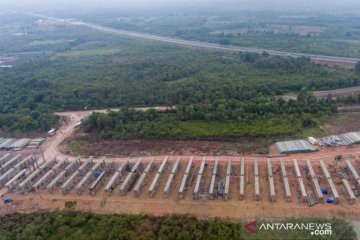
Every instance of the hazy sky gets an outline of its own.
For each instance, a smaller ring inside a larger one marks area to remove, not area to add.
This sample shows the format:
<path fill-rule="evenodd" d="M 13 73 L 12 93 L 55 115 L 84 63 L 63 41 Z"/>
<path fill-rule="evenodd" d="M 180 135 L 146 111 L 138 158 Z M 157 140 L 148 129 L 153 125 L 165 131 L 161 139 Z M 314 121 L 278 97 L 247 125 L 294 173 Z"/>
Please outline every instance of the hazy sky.
<path fill-rule="evenodd" d="M 138 8 L 151 7 L 192 7 L 196 6 L 213 7 L 220 7 L 232 9 L 234 8 L 239 9 L 262 9 L 260 10 L 270 9 L 274 10 L 279 9 L 309 10 L 330 9 L 336 10 L 337 9 L 352 9 L 360 6 L 360 0 L 0 0 L 0 7 L 13 7 L 17 6 L 24 7 L 77 7 L 81 6 L 88 7 L 111 7 L 115 6 L 122 7 L 134 7 Z"/>

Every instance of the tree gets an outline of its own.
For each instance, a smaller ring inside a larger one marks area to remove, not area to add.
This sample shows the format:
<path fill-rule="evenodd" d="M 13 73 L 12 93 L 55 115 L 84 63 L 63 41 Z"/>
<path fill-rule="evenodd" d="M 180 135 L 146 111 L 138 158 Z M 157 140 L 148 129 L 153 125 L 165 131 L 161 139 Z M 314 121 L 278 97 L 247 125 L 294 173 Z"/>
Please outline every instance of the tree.
<path fill-rule="evenodd" d="M 264 57 L 269 57 L 270 56 L 268 52 L 264 51 L 262 53 L 263 58 Z"/>
<path fill-rule="evenodd" d="M 360 73 L 360 61 L 356 63 L 358 64 L 355 65 L 355 71 L 358 73 Z"/>
<path fill-rule="evenodd" d="M 231 43 L 231 41 L 230 40 L 226 38 L 223 38 L 219 40 L 219 44 L 224 45 L 230 45 Z"/>

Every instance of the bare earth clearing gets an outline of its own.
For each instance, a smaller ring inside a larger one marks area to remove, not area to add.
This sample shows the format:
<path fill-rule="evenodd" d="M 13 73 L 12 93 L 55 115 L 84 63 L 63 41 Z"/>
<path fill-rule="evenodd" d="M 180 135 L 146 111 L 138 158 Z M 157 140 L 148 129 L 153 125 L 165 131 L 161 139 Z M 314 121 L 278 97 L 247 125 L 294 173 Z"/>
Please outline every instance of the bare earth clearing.
<path fill-rule="evenodd" d="M 137 140 L 106 140 L 100 139 L 96 136 L 92 135 L 87 135 L 67 139 L 61 144 L 60 149 L 62 153 L 70 155 L 96 155 L 119 156 L 140 156 L 163 155 L 216 155 L 237 156 L 245 153 L 243 152 L 255 152 L 261 149 L 266 150 L 271 143 L 271 140 L 260 139 L 240 139 L 236 141 L 217 141 L 195 140 L 188 140 L 184 141 L 178 140 L 141 139 Z M 70 147 L 72 144 L 72 140 L 74 140 L 75 147 Z"/>

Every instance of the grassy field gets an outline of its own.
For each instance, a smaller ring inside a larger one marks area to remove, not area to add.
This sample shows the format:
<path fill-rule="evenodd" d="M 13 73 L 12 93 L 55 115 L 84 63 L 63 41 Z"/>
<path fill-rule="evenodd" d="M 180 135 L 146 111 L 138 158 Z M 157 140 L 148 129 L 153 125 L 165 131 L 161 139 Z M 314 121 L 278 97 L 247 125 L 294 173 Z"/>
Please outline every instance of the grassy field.
<path fill-rule="evenodd" d="M 28 44 L 31 46 L 36 46 L 53 45 L 60 44 L 70 42 L 73 40 L 63 39 L 59 39 L 57 40 L 35 40 L 32 42 Z"/>
<path fill-rule="evenodd" d="M 110 49 L 100 49 L 82 50 L 68 51 L 66 52 L 58 53 L 51 57 L 51 60 L 55 60 L 59 58 L 73 58 L 88 57 L 95 56 L 108 55 L 112 55 L 120 53 L 122 50 L 123 49 L 112 48 Z"/>

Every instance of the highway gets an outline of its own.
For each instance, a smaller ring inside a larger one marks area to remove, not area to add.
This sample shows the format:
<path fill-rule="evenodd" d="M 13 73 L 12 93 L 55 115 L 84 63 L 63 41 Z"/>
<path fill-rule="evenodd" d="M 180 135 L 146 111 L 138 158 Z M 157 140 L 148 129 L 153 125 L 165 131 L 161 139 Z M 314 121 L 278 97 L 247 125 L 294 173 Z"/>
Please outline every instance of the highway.
<path fill-rule="evenodd" d="M 271 55 L 276 56 L 304 57 L 308 57 L 314 60 L 336 63 L 349 63 L 354 64 L 360 61 L 359 58 L 340 57 L 332 56 L 311 54 L 280 51 L 267 49 L 247 47 L 243 47 L 230 45 L 223 45 L 211 43 L 196 41 L 186 40 L 175 38 L 161 36 L 128 31 L 106 27 L 96 24 L 80 21 L 65 19 L 57 18 L 26 12 L 25 14 L 42 18 L 54 20 L 72 25 L 83 26 L 107 33 L 150 40 L 181 45 L 210 49 L 215 50 L 227 51 L 236 52 L 242 52 L 261 53 L 265 51 Z"/>

